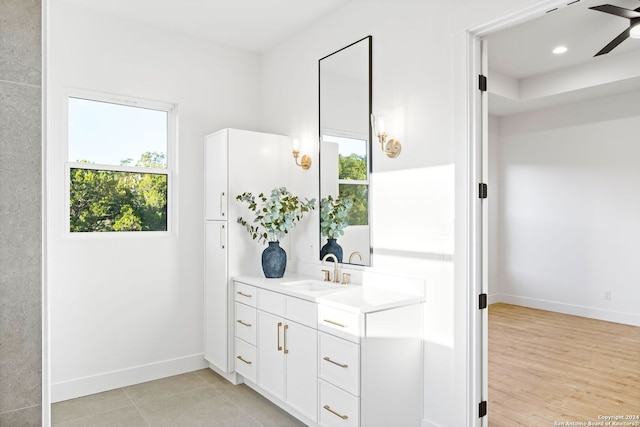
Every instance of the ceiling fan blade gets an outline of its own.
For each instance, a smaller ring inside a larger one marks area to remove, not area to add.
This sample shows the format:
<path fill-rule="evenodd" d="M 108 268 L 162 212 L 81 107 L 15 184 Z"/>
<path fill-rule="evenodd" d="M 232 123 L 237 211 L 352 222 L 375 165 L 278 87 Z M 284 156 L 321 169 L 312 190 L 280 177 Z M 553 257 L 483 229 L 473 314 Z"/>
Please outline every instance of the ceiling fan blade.
<path fill-rule="evenodd" d="M 620 44 L 629 37 L 631 28 L 628 28 L 615 38 L 608 44 L 597 53 L 593 57 L 608 53 Z"/>
<path fill-rule="evenodd" d="M 631 10 L 608 4 L 603 5 L 591 7 L 589 9 L 595 10 L 611 14 L 629 19 L 640 18 L 640 11 L 635 10 Z"/>

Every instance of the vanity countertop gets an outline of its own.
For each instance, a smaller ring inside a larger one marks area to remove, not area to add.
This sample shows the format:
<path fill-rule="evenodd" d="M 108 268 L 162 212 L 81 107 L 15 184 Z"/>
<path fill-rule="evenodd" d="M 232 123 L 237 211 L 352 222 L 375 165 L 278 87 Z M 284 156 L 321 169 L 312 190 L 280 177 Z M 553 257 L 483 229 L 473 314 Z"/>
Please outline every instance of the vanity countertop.
<path fill-rule="evenodd" d="M 390 309 L 424 302 L 424 297 L 375 287 L 361 286 L 355 286 L 340 292 L 331 293 L 320 296 L 316 299 L 317 303 L 360 314 Z"/>
<path fill-rule="evenodd" d="M 252 276 L 239 276 L 232 278 L 236 281 L 267 290 L 273 291 L 351 312 L 362 314 L 424 302 L 423 296 L 394 291 L 371 286 L 351 284 L 345 285 L 323 282 L 316 278 L 306 275 L 294 274 L 280 278 L 268 278 Z M 314 290 L 305 289 L 304 283 L 310 283 L 322 288 Z"/>

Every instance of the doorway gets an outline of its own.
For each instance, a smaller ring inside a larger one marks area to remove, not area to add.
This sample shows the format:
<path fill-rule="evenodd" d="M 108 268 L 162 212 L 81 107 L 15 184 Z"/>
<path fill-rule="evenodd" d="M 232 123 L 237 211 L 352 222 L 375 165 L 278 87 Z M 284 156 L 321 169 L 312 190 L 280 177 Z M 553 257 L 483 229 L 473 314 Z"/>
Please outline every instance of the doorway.
<path fill-rule="evenodd" d="M 564 300 L 554 301 L 548 297 L 548 294 L 538 298 L 531 294 L 519 295 L 507 294 L 509 302 L 516 304 L 531 305 L 535 306 L 537 304 L 542 308 L 552 312 L 557 311 L 587 317 L 595 317 L 607 321 L 633 324 L 637 319 L 637 307 L 635 310 L 629 306 L 625 309 L 624 304 L 619 305 L 617 314 L 606 313 L 606 306 L 598 303 L 602 300 L 607 300 L 607 295 L 611 301 L 611 293 L 609 289 L 598 287 L 603 285 L 595 284 L 596 280 L 591 280 L 600 273 L 587 273 L 583 267 L 584 278 L 590 281 L 587 287 L 580 288 L 580 293 L 589 294 L 581 300 L 584 303 L 578 304 L 573 304 L 573 308 L 567 301 L 572 301 L 566 299 Z M 508 27 L 518 27 L 531 20 L 544 16 L 551 8 L 548 3 L 545 8 L 540 8 L 534 12 L 529 11 L 522 14 L 516 18 L 511 18 L 489 28 L 484 28 L 473 33 L 471 39 L 471 44 L 477 49 L 472 54 L 472 58 L 467 62 L 470 64 L 477 64 L 477 56 L 479 53 L 478 45 L 480 40 L 484 39 Z M 475 273 L 470 276 L 481 282 L 485 273 L 489 275 L 487 271 L 483 271 L 483 267 L 488 270 L 491 265 L 493 255 L 495 260 L 496 255 L 489 251 L 486 246 L 482 244 L 482 236 L 487 240 L 489 236 L 488 230 L 484 229 L 484 234 L 480 232 L 483 217 L 482 212 L 483 208 L 481 207 L 474 212 L 473 220 L 476 227 L 476 232 L 480 234 L 479 243 L 472 245 L 476 248 L 477 252 L 473 259 L 477 267 Z M 576 100 L 582 103 L 581 108 L 587 113 L 587 117 L 582 117 L 591 121 L 600 120 L 607 121 L 607 126 L 603 126 L 601 136 L 613 135 L 610 129 L 605 129 L 609 124 L 613 128 L 620 127 L 620 119 L 613 116 L 607 107 L 588 106 L 588 97 Z M 470 169 L 471 181 L 472 185 L 478 182 L 485 182 L 486 176 L 483 177 L 482 160 L 483 145 L 480 142 L 472 147 L 471 153 L 475 159 L 469 163 L 473 165 Z M 557 245 L 560 239 L 550 239 L 536 248 L 535 248 L 542 257 L 553 254 L 553 249 L 561 250 L 570 250 L 570 247 L 565 247 L 553 248 L 549 245 Z M 476 335 L 484 337 L 481 341 L 484 347 L 476 348 L 476 355 L 482 355 L 485 350 L 488 343 L 485 338 L 487 335 L 487 324 L 479 321 L 476 325 Z M 606 249 L 600 247 L 596 253 L 579 255 L 575 253 L 571 254 L 579 259 L 570 260 L 569 264 L 565 263 L 568 270 L 571 263 L 576 262 L 580 260 L 591 259 L 601 260 L 603 255 L 606 255 Z M 477 388 L 482 389 L 483 396 L 486 397 L 488 390 L 488 376 L 486 376 L 487 359 L 482 360 L 481 357 L 483 367 L 479 369 L 482 373 L 476 376 L 482 379 L 477 382 L 481 385 Z M 594 209 L 586 210 L 583 205 L 575 207 L 574 217 L 579 219 L 573 223 L 580 222 L 586 211 L 590 214 L 604 215 L 606 210 L 612 210 L 605 208 L 611 204 L 610 203 L 602 203 L 605 207 L 603 211 L 594 212 Z M 565 105 L 565 108 L 554 106 L 547 106 L 543 108 L 555 108 L 556 113 L 564 111 L 565 119 L 569 118 L 571 126 L 579 126 L 581 123 L 580 118 L 572 117 L 571 112 L 571 108 Z M 519 193 L 524 193 L 522 197 L 524 205 L 528 207 L 530 212 L 541 209 L 535 206 L 535 201 L 540 201 L 537 195 L 527 194 L 526 190 Z M 473 134 L 476 142 L 481 140 L 482 134 L 488 130 L 481 127 L 482 121 L 476 116 L 470 121 L 474 130 Z M 568 10 L 572 7 L 578 7 L 577 2 L 563 3 L 565 2 L 557 2 L 553 6 L 559 9 L 564 9 Z M 491 201 L 491 196 L 496 194 L 495 190 L 497 187 L 491 183 L 491 179 L 489 179 L 489 204 Z M 477 93 L 473 93 L 471 104 L 479 108 L 481 103 L 479 102 Z M 529 127 L 535 131 L 543 132 L 542 128 L 536 128 L 536 120 L 529 120 Z M 557 186 L 557 181 L 549 178 L 545 184 L 548 189 Z M 581 230 L 574 230 L 573 236 L 567 236 L 575 239 L 585 235 Z M 616 100 L 625 102 L 626 99 L 625 94 L 618 92 Z M 540 234 L 534 229 L 530 229 L 532 236 L 536 238 L 540 241 Z M 582 420 L 574 417 L 573 419 L 567 419 L 563 421 L 597 421 L 597 419 Z M 623 121 L 625 121 L 624 126 L 629 125 L 630 115 L 625 114 Z M 491 289 L 489 289 L 489 302 L 494 302 L 496 296 L 491 294 Z M 582 8 L 587 8 L 591 2 L 585 1 L 579 6 Z M 538 271 L 544 271 L 545 266 L 550 264 L 540 263 Z M 567 227 L 559 227 L 556 231 L 561 233 L 567 231 Z M 558 156 L 559 157 L 553 166 L 559 166 L 563 155 Z M 529 172 L 526 167 L 521 169 L 518 173 L 525 174 Z M 637 334 L 637 329 L 628 329 L 629 333 L 633 335 Z M 583 130 L 594 131 L 593 127 L 586 126 L 581 129 Z M 518 192 L 514 190 L 508 195 L 513 196 L 518 196 Z M 580 149 L 580 147 L 576 148 L 565 148 L 570 154 L 572 150 Z M 556 124 L 560 123 L 561 114 L 556 117 Z M 476 289 L 483 290 L 482 285 L 476 283 Z M 529 155 L 534 157 L 540 153 L 530 152 Z M 491 406 L 489 406 L 489 416 L 488 420 L 491 421 Z M 521 117 L 525 117 L 526 111 L 520 111 Z M 472 71 L 469 81 L 476 77 Z M 614 217 L 608 221 L 616 222 L 618 217 Z M 512 120 L 510 130 L 513 130 L 515 125 Z M 549 223 L 544 224 L 538 224 L 542 227 L 548 227 Z M 572 193 L 567 193 L 567 200 L 571 198 Z M 605 95 L 610 98 L 609 101 L 613 102 L 612 95 Z M 619 277 L 617 281 L 623 281 L 625 277 Z M 487 421 L 483 420 L 481 425 L 487 425 Z M 599 156 L 602 157 L 602 153 L 595 155 L 594 159 Z M 622 289 L 622 294 L 625 295 L 626 290 Z M 587 186 L 587 191 L 594 189 Z M 489 80 L 491 83 L 491 74 L 489 72 Z M 600 93 L 599 96 L 602 97 L 606 94 Z M 589 177 L 591 173 L 588 173 L 584 176 Z M 471 186 L 472 190 L 475 191 L 475 186 Z M 525 125 L 520 122 L 520 128 Z M 560 271 L 560 276 L 566 272 Z M 586 284 L 584 280 L 580 284 L 582 285 Z M 491 42 L 488 49 L 492 49 Z M 593 234 L 593 230 L 589 230 L 589 233 Z M 582 249 L 578 243 L 578 250 Z M 580 194 L 580 199 L 585 194 Z M 491 65 L 491 59 L 489 59 L 489 65 Z M 585 139 L 577 139 L 579 142 Z M 616 152 L 616 149 L 608 151 Z M 491 156 L 487 159 L 491 162 Z M 509 261 L 513 261 L 513 255 Z M 586 220 L 584 224 L 589 224 Z M 625 316 L 626 312 L 630 316 Z M 528 262 L 525 258 L 524 263 Z M 592 403 L 596 405 L 597 401 Z M 613 123 L 610 121 L 618 121 Z M 607 246 L 606 244 L 599 246 Z M 551 285 L 559 285 L 551 283 Z M 470 289 L 474 289 L 473 285 Z M 538 109 L 543 107 L 538 106 Z M 535 177 L 540 179 L 540 176 Z M 591 197 L 594 197 L 592 192 Z M 596 254 L 600 255 L 597 258 Z"/>

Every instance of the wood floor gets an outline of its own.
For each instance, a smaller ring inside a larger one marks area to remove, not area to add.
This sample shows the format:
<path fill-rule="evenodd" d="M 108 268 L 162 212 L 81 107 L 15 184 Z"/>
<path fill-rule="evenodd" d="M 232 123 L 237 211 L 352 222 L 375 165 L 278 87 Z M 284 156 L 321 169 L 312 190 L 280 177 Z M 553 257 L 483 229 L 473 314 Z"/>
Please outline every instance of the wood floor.
<path fill-rule="evenodd" d="M 623 425 L 640 426 L 640 329 L 636 327 L 510 305 L 500 303 L 489 306 L 489 427 L 517 426 L 556 426 L 603 421 L 599 416 L 621 415 L 639 418 L 619 421 L 631 422 Z"/>

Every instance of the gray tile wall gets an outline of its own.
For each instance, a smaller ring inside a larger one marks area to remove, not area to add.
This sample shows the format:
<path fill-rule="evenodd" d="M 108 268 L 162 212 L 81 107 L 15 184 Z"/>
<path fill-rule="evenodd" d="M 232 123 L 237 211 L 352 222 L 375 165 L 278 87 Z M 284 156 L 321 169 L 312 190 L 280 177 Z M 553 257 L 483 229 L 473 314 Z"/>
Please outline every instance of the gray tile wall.
<path fill-rule="evenodd" d="M 0 0 L 0 427 L 41 426 L 41 362 L 42 358 L 41 339 L 41 321 L 42 177 L 42 136 L 41 122 L 42 100 L 41 31 L 41 0 Z"/>

